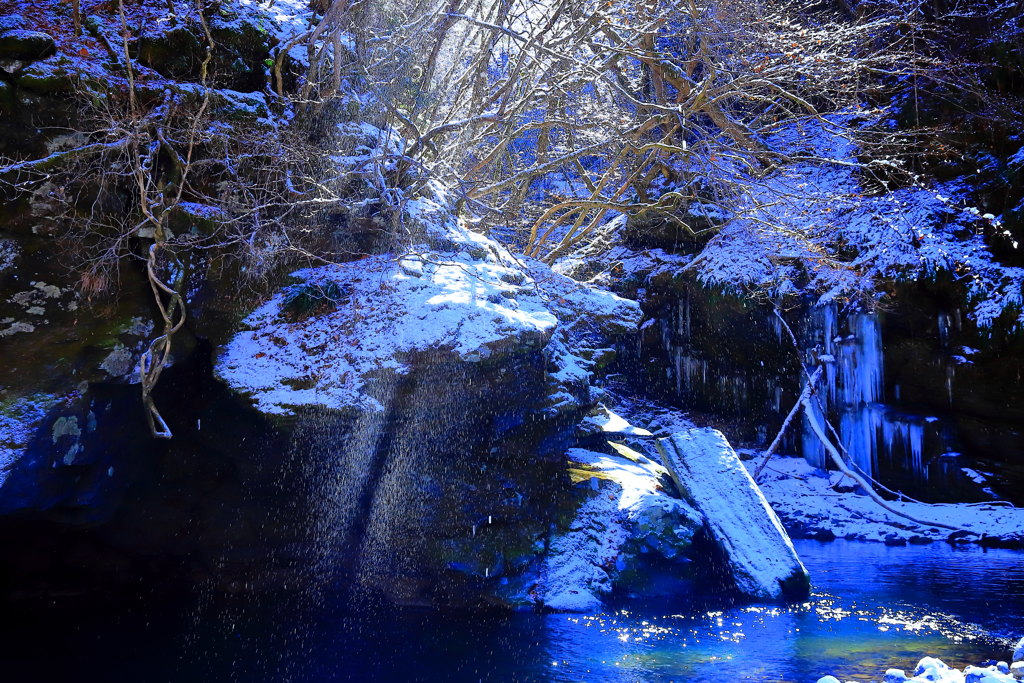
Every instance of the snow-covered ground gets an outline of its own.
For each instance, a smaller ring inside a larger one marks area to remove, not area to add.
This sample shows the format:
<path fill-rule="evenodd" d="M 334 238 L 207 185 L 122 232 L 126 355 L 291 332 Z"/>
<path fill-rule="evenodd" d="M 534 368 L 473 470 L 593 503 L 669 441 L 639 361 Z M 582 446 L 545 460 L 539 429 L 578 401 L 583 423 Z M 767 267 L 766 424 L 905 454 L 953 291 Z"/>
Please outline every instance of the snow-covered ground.
<path fill-rule="evenodd" d="M 943 541 L 954 535 L 965 542 L 995 542 L 1008 545 L 1024 544 L 1024 509 L 995 504 L 928 504 L 905 501 L 892 501 L 891 506 L 917 519 L 951 525 L 970 533 L 959 534 L 948 529 L 916 523 L 887 511 L 866 496 L 835 490 L 835 486 L 849 487 L 854 484 L 838 472 L 826 472 L 814 468 L 801 458 L 775 456 L 769 463 L 761 475 L 759 483 L 765 495 L 792 535 L 827 538 L 832 534 L 838 538 L 895 543 Z M 752 472 L 760 462 L 760 457 L 756 457 L 746 463 Z"/>

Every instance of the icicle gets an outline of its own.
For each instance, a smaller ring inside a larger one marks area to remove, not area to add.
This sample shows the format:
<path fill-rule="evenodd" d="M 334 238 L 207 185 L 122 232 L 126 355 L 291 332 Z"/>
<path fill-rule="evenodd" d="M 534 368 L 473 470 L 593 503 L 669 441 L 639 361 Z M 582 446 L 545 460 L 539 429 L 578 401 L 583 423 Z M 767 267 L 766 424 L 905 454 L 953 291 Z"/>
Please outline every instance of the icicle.
<path fill-rule="evenodd" d="M 682 360 L 682 350 L 680 347 L 676 347 L 673 357 L 675 374 L 676 390 L 677 396 L 683 396 L 682 385 L 683 381 Z"/>
<path fill-rule="evenodd" d="M 949 336 L 950 316 L 944 312 L 940 312 L 937 319 L 940 344 L 944 347 L 948 346 Z"/>
<path fill-rule="evenodd" d="M 876 462 L 877 436 L 880 419 L 880 408 L 869 405 L 844 413 L 841 419 L 840 430 L 844 444 L 850 460 L 861 471 L 869 474 L 876 470 Z"/>
<path fill-rule="evenodd" d="M 924 466 L 923 457 L 924 435 L 924 426 L 919 423 L 912 423 L 907 426 L 907 439 L 908 449 L 911 457 L 911 461 L 914 472 L 923 478 L 927 479 L 927 471 Z"/>
<path fill-rule="evenodd" d="M 803 416 L 802 451 L 805 460 L 814 467 L 821 468 L 825 467 L 826 457 L 824 447 L 819 439 L 812 430 L 810 422 L 806 414 Z M 822 411 L 817 400 L 809 403 L 811 409 L 819 423 L 823 421 Z"/>
<path fill-rule="evenodd" d="M 875 313 L 861 313 L 850 315 L 846 321 L 851 334 L 844 339 L 839 334 L 838 308 L 831 304 L 814 309 L 810 316 L 809 342 L 814 346 L 806 350 L 809 360 L 817 362 L 826 361 L 824 381 L 825 388 L 819 395 L 823 411 L 830 414 L 838 413 L 840 438 L 852 461 L 867 474 L 872 474 L 876 468 L 878 432 L 883 422 L 883 410 L 877 405 L 883 395 L 883 370 L 884 360 L 879 319 Z M 821 466 L 825 463 L 824 449 L 817 438 L 809 432 L 806 417 L 803 441 L 805 456 L 812 465 Z M 816 418 L 824 423 L 824 415 L 820 414 Z"/>

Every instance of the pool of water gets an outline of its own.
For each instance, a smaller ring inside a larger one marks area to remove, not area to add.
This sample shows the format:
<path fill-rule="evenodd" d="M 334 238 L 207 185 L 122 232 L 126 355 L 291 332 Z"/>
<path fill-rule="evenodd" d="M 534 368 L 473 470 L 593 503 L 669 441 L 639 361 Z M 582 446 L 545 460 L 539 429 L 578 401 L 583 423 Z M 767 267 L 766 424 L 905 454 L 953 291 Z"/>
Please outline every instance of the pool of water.
<path fill-rule="evenodd" d="M 808 602 L 796 605 L 658 604 L 626 603 L 605 613 L 584 615 L 486 614 L 391 608 L 367 603 L 351 604 L 336 596 L 281 595 L 259 599 L 199 596 L 169 604 L 154 600 L 101 609 L 64 606 L 4 616 L 0 632 L 0 681 L 90 680 L 148 682 L 244 681 L 251 683 L 294 681 L 812 681 L 829 672 L 844 680 L 879 680 L 887 667 L 912 669 L 921 655 L 935 655 L 956 666 L 1007 656 L 1013 641 L 1024 634 L 1024 552 L 946 546 L 896 547 L 860 543 L 799 541 L 796 547 L 813 575 L 813 593 Z"/>

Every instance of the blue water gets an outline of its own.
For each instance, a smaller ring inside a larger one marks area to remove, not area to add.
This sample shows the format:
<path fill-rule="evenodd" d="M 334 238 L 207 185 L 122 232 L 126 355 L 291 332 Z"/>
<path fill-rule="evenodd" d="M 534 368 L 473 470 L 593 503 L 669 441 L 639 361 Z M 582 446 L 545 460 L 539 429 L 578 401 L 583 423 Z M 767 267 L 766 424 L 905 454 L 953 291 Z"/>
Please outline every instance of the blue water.
<path fill-rule="evenodd" d="M 353 605 L 336 596 L 286 595 L 226 598 L 202 595 L 168 604 L 157 599 L 90 610 L 59 605 L 26 617 L 5 617 L 0 632 L 0 681 L 245 681 L 249 683 L 299 681 L 812 681 L 829 672 L 844 680 L 879 680 L 886 667 L 912 669 L 921 655 L 935 655 L 956 666 L 1007 656 L 1012 641 L 1024 634 L 1024 552 L 934 545 L 899 547 L 843 542 L 799 541 L 796 547 L 813 575 L 814 587 L 810 600 L 799 605 L 625 604 L 606 613 L 586 615 L 486 614 L 393 608 L 365 603 Z"/>

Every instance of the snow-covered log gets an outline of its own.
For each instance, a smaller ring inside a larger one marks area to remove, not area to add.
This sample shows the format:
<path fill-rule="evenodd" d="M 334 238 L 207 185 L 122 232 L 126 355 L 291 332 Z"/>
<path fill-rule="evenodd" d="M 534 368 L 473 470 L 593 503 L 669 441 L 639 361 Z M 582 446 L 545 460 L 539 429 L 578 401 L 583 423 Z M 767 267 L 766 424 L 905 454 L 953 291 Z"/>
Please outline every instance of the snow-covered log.
<path fill-rule="evenodd" d="M 780 521 L 724 436 L 716 430 L 708 428 L 692 428 L 658 440 L 657 445 L 665 465 L 685 498 L 705 517 L 710 536 L 722 549 L 728 558 L 736 586 L 744 594 L 757 599 L 803 599 L 809 592 L 809 577 Z"/>

